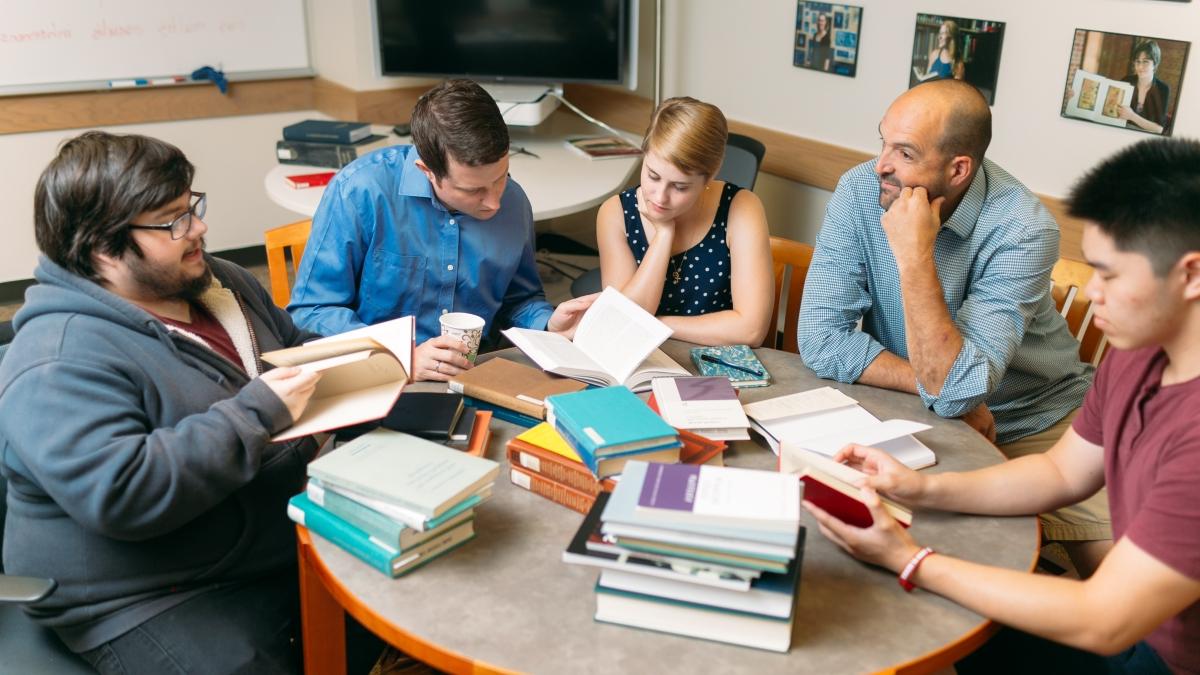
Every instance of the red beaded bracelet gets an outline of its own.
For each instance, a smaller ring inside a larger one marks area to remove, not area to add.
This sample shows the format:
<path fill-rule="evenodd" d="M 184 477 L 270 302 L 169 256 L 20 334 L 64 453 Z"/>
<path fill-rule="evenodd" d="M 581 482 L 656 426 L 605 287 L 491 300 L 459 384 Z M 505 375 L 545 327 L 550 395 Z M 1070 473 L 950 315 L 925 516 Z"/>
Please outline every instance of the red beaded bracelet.
<path fill-rule="evenodd" d="M 936 552 L 930 547 L 925 547 L 916 553 L 903 569 L 898 578 L 899 585 L 907 592 L 911 592 L 916 586 L 910 580 L 924 560 Z"/>

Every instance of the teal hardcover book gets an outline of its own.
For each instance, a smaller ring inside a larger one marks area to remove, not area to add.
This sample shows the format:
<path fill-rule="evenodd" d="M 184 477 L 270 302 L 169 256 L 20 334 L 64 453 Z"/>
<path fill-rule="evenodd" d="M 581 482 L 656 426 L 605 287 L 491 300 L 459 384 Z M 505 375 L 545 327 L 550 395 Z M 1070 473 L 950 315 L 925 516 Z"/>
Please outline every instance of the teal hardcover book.
<path fill-rule="evenodd" d="M 305 489 L 310 501 L 383 542 L 401 551 L 409 550 L 441 532 L 451 528 L 473 517 L 473 507 L 484 500 L 478 495 L 472 495 L 437 518 L 426 521 L 424 530 L 415 529 L 347 496 L 333 490 L 328 490 L 316 479 L 310 479 Z"/>
<path fill-rule="evenodd" d="M 369 497 L 396 504 L 430 518 L 440 516 L 486 485 L 495 481 L 499 466 L 496 462 L 464 453 L 446 446 L 409 435 L 384 429 L 376 429 L 353 440 L 320 457 L 308 465 L 308 475 L 321 481 L 327 487 L 342 487 Z"/>
<path fill-rule="evenodd" d="M 474 537 L 472 518 L 458 525 L 445 530 L 409 551 L 401 552 L 379 541 L 360 529 L 341 519 L 312 502 L 305 492 L 290 498 L 288 506 L 288 515 L 290 519 L 335 544 L 376 569 L 392 577 L 402 576 Z"/>
<path fill-rule="evenodd" d="M 690 357 L 702 376 L 726 376 L 735 388 L 744 388 L 768 386 L 771 382 L 771 375 L 749 346 L 745 345 L 733 345 L 729 346 L 703 347 L 690 349 Z"/>
<path fill-rule="evenodd" d="M 598 458 L 644 450 L 660 449 L 678 441 L 678 433 L 625 386 L 613 386 L 550 396 L 546 399 L 548 419 L 576 449 L 589 467 L 594 467 Z"/>

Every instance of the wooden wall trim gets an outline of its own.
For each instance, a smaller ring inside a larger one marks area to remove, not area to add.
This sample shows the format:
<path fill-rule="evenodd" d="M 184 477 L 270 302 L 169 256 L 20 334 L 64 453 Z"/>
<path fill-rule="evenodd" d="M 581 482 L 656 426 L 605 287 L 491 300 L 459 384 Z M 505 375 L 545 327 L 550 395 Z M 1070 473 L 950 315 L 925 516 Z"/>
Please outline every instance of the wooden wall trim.
<path fill-rule="evenodd" d="M 767 146 L 762 171 L 793 181 L 830 191 L 834 190 L 841 175 L 853 167 L 872 158 L 873 154 L 734 120 L 729 120 L 730 131 L 755 137 Z M 571 101 L 590 114 L 618 128 L 643 134 L 653 111 L 651 101 L 626 91 L 591 85 L 567 85 L 566 94 Z M 1065 203 L 1053 196 L 1037 195 L 1060 224 L 1060 256 L 1077 260 L 1083 260 L 1080 244 L 1084 222 L 1067 215 Z"/>
<path fill-rule="evenodd" d="M 229 95 L 221 95 L 214 86 L 205 85 L 0 97 L 0 134 L 5 134 L 316 109 L 337 119 L 359 120 L 380 124 L 394 124 L 410 120 L 412 106 L 428 86 L 358 91 L 319 77 L 237 82 L 230 83 Z M 730 119 L 730 130 L 760 139 L 768 147 L 762 170 L 782 178 L 831 191 L 842 174 L 852 167 L 871 158 L 872 154 Z M 583 110 L 613 126 L 640 134 L 647 128 L 652 111 L 651 100 L 614 87 L 572 84 L 566 86 L 566 96 Z M 1059 198 L 1038 195 L 1058 221 L 1062 232 L 1060 255 L 1081 261 L 1082 221 L 1067 216 L 1064 204 Z"/>
<path fill-rule="evenodd" d="M 268 113 L 310 109 L 314 108 L 313 77 L 236 82 L 230 83 L 228 95 L 223 95 L 212 85 L 167 86 L 103 91 L 62 93 L 0 97 L 0 134 L 97 127 L 128 124 Z"/>

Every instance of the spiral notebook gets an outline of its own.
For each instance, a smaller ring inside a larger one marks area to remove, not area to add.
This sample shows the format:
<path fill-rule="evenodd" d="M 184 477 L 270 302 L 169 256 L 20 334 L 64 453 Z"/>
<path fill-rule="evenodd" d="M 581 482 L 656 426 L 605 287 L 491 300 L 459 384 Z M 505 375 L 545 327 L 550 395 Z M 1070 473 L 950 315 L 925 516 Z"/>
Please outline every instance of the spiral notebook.
<path fill-rule="evenodd" d="M 690 349 L 690 357 L 702 376 L 726 376 L 735 388 L 744 388 L 768 386 L 771 382 L 771 375 L 749 346 L 745 345 L 734 345 L 730 346 L 702 347 Z"/>

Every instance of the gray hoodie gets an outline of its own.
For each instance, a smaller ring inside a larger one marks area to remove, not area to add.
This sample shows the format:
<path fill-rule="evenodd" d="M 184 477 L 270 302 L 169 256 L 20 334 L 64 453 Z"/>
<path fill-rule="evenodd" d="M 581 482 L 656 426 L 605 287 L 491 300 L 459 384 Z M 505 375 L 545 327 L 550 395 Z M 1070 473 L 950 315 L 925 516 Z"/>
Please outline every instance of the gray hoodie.
<path fill-rule="evenodd" d="M 60 585 L 51 596 L 27 610 L 33 618 L 55 629 L 73 651 L 85 651 L 110 641 L 162 611 L 208 589 L 295 568 L 293 530 L 286 516 L 286 499 L 302 489 L 305 466 L 316 449 L 311 439 L 285 444 L 270 444 L 269 437 L 290 424 L 290 415 L 281 400 L 255 375 L 263 369 L 258 353 L 298 344 L 314 336 L 295 327 L 248 272 L 233 264 L 209 257 L 216 281 L 201 300 L 228 331 L 242 357 L 244 370 L 185 333 L 169 329 L 146 311 L 42 257 L 15 323 L 18 333 L 0 365 L 0 468 L 10 484 L 3 553 L 7 573 L 53 577 Z"/>

